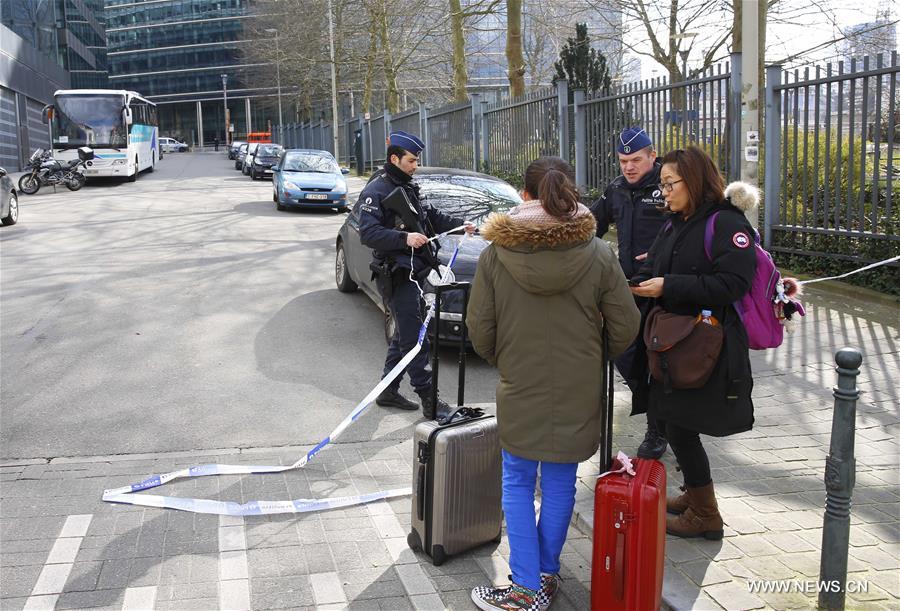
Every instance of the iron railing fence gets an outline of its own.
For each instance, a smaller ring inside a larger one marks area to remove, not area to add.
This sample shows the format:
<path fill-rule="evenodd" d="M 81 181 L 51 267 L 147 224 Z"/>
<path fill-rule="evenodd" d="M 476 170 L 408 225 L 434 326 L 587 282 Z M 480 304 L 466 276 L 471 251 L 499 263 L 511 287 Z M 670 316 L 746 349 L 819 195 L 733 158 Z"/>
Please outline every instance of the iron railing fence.
<path fill-rule="evenodd" d="M 315 122 L 290 123 L 275 129 L 273 133 L 273 140 L 280 144 L 285 148 L 303 148 L 324 150 L 332 152 L 333 146 L 333 134 L 331 124 L 320 120 Z"/>
<path fill-rule="evenodd" d="M 812 255 L 862 262 L 880 260 L 900 255 L 900 214 L 893 188 L 900 179 L 900 106 L 897 89 L 900 67 L 895 50 L 887 57 L 882 55 L 787 71 L 776 65 L 768 68 L 766 165 L 765 172 L 767 200 L 778 203 L 766 209 L 765 230 L 772 250 L 793 254 Z"/>
<path fill-rule="evenodd" d="M 421 128 L 420 109 L 417 107 L 402 112 L 392 116 L 390 124 L 391 131 L 404 131 L 408 133 L 417 134 L 421 134 Z"/>
<path fill-rule="evenodd" d="M 427 113 L 426 157 L 427 165 L 466 169 L 474 169 L 475 161 L 474 122 L 471 101 L 446 106 Z"/>
<path fill-rule="evenodd" d="M 389 134 L 389 114 L 385 111 L 382 115 L 373 118 L 365 123 L 365 136 L 364 141 L 366 148 L 365 153 L 366 165 L 367 169 L 373 170 L 384 165 L 386 158 L 386 141 Z"/>
<path fill-rule="evenodd" d="M 730 125 L 733 120 L 730 89 L 730 68 L 728 62 L 709 69 L 687 81 L 669 84 L 664 77 L 620 86 L 607 94 L 601 93 L 587 98 L 584 103 L 586 133 L 584 134 L 586 170 L 585 181 L 589 188 L 602 189 L 621 173 L 616 152 L 616 141 L 622 130 L 632 126 L 640 126 L 648 133 L 660 157 L 671 150 L 693 145 L 701 147 L 711 156 L 725 176 L 734 176 L 737 169 L 729 155 Z"/>
<path fill-rule="evenodd" d="M 659 154 L 694 143 L 708 152 L 729 181 L 739 178 L 744 137 L 740 133 L 740 54 L 734 54 L 730 61 L 709 68 L 685 82 L 669 83 L 664 77 L 630 84 L 586 98 L 582 90 L 569 91 L 565 82 L 515 98 L 487 104 L 475 94 L 470 102 L 429 109 L 421 104 L 392 116 L 388 112 L 367 120 L 360 116 L 341 125 L 340 161 L 355 165 L 357 150 L 361 151 L 363 169 L 372 169 L 384 163 L 384 141 L 390 131 L 399 129 L 422 136 L 426 144 L 423 163 L 483 171 L 518 182 L 530 161 L 544 155 L 561 155 L 575 166 L 579 187 L 600 191 L 620 173 L 614 146 L 621 129 L 638 124 L 648 132 Z M 765 179 L 764 243 L 774 251 L 802 255 L 820 255 L 857 261 L 878 260 L 898 255 L 900 214 L 893 188 L 900 178 L 900 106 L 897 89 L 898 71 L 897 52 L 785 73 L 779 65 L 767 68 L 765 126 L 759 171 Z M 331 150 L 329 127 L 321 122 L 287 126 L 285 141 Z"/>
<path fill-rule="evenodd" d="M 483 130 L 484 164 L 485 171 L 509 178 L 522 176 L 530 163 L 539 157 L 549 155 L 560 155 L 560 129 L 559 94 L 555 86 L 532 92 L 520 97 L 503 100 L 495 104 L 487 104 L 483 111 Z M 563 126 L 563 133 L 568 133 L 568 126 Z"/>

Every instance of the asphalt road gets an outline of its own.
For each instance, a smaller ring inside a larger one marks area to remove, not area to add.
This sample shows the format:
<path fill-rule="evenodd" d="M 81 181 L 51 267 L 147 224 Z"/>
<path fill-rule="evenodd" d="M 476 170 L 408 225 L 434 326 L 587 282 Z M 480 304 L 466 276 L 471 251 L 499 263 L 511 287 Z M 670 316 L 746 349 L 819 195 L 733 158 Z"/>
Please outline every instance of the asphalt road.
<path fill-rule="evenodd" d="M 329 211 L 277 212 L 269 181 L 254 182 L 234 170 L 223 154 L 168 154 L 151 174 L 143 174 L 136 183 L 106 181 L 90 184 L 77 193 L 44 189 L 37 195 L 20 197 L 20 223 L 0 229 L 0 356 L 3 368 L 0 383 L 0 456 L 7 458 L 78 456 L 314 444 L 324 437 L 379 380 L 385 352 L 381 313 L 363 293 L 345 295 L 336 291 L 333 274 L 335 236 L 346 215 Z M 343 435 L 342 441 L 409 438 L 418 414 L 373 407 Z M 475 356 L 469 357 L 467 403 L 493 402 L 496 372 Z M 440 389 L 446 398 L 455 397 L 455 370 L 445 365 Z M 454 360 L 454 351 L 442 353 L 442 364 Z M 352 189 L 357 192 L 363 182 L 354 179 Z"/>

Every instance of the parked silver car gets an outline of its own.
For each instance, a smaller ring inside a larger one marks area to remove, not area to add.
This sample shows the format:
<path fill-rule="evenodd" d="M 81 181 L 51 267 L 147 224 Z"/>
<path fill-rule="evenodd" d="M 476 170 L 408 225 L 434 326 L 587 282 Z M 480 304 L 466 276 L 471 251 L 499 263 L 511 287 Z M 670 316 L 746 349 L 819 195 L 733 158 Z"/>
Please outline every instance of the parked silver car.
<path fill-rule="evenodd" d="M 5 169 L 0 168 L 0 223 L 5 226 L 14 225 L 18 219 L 18 198 L 14 183 Z"/>

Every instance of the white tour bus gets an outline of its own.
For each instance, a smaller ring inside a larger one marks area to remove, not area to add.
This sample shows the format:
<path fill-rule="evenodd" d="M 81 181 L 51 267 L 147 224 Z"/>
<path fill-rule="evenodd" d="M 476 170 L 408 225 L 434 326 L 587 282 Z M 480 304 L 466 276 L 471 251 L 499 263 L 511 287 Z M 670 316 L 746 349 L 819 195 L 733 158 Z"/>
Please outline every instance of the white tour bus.
<path fill-rule="evenodd" d="M 156 105 L 134 91 L 97 89 L 57 90 L 54 95 L 55 104 L 45 108 L 45 120 L 50 121 L 53 155 L 56 160 L 65 161 L 77 158 L 77 148 L 89 145 L 94 151 L 94 159 L 86 163 L 85 171 L 86 177 L 112 176 L 127 177 L 132 181 L 136 180 L 138 173 L 144 170 L 152 171 L 160 156 Z"/>

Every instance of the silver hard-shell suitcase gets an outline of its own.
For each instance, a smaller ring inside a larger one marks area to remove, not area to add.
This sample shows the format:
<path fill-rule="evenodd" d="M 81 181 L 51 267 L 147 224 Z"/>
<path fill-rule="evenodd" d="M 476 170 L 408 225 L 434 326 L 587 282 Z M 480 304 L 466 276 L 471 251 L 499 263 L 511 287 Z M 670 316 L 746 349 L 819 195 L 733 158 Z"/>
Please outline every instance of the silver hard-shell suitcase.
<path fill-rule="evenodd" d="M 462 407 L 465 369 L 465 321 L 463 317 L 460 358 L 459 406 L 451 416 L 442 421 L 425 421 L 416 426 L 414 434 L 414 456 L 411 530 L 407 542 L 413 550 L 422 550 L 431 557 L 434 565 L 440 565 L 450 556 L 492 541 L 500 542 L 502 523 L 501 494 L 501 455 L 496 418 L 478 409 Z M 464 290 L 463 313 L 467 304 L 469 284 L 455 283 L 436 290 L 436 313 L 440 312 L 440 293 L 449 290 Z M 437 385 L 437 353 L 439 340 L 435 336 L 433 366 L 435 389 Z"/>

